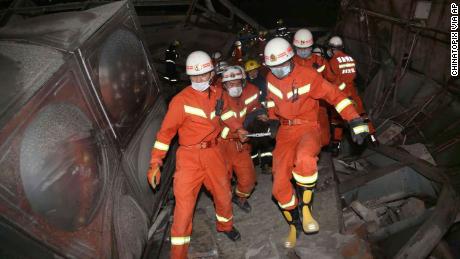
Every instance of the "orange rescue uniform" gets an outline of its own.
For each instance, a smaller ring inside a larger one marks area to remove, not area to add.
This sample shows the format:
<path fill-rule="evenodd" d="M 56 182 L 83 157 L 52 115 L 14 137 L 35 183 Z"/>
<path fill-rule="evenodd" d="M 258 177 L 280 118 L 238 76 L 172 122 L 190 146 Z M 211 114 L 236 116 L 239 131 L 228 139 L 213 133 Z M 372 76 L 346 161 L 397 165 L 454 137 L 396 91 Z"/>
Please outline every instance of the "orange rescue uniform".
<path fill-rule="evenodd" d="M 292 210 L 297 206 L 298 200 L 290 181 L 293 176 L 297 183 L 302 185 L 313 186 L 316 182 L 318 174 L 317 169 L 317 161 L 321 146 L 318 120 L 319 98 L 334 106 L 344 119 L 351 120 L 359 117 L 351 101 L 336 88 L 326 81 L 314 69 L 300 66 L 294 66 L 293 71 L 283 79 L 278 79 L 270 72 L 267 77 L 268 97 L 267 107 L 270 119 L 280 119 L 280 126 L 276 139 L 276 145 L 273 154 L 273 174 L 274 178 L 273 189 L 273 194 L 282 210 Z"/>
<path fill-rule="evenodd" d="M 235 120 L 234 112 L 230 110 L 224 111 L 220 117 L 216 115 L 215 107 L 217 99 L 222 95 L 222 89 L 211 86 L 207 91 L 199 92 L 188 86 L 173 98 L 158 134 L 152 152 L 151 164 L 161 165 L 161 161 L 166 155 L 172 138 L 178 133 L 179 137 L 179 147 L 176 154 L 176 168 L 173 185 L 174 194 L 176 201 L 171 232 L 171 258 L 186 258 L 191 235 L 193 214 L 198 193 L 203 183 L 213 196 L 216 212 L 216 223 L 218 231 L 232 231 L 232 219 L 231 188 L 228 179 L 225 161 L 217 145 L 217 138 L 222 129 L 222 122 L 234 130 L 242 126 Z"/>
<path fill-rule="evenodd" d="M 360 115 L 368 124 L 369 130 L 369 134 L 375 134 L 375 129 L 373 125 L 370 121 L 367 115 L 362 101 L 359 95 L 355 86 L 354 82 L 356 75 L 356 64 L 353 58 L 348 55 L 340 50 L 335 50 L 334 56 L 331 58 L 330 63 L 331 70 L 336 76 L 335 80 L 333 81 L 344 94 L 352 100 L 357 110 Z M 332 123 L 334 127 L 334 140 L 339 142 L 342 138 L 342 133 L 343 129 L 342 122 L 341 118 L 335 114 L 332 119 Z"/>
<path fill-rule="evenodd" d="M 294 60 L 295 64 L 306 67 L 314 68 L 319 73 L 325 78 L 332 82 L 335 78 L 334 74 L 330 71 L 329 63 L 323 57 L 313 54 L 309 57 L 304 59 L 298 56 L 294 56 Z M 321 133 L 321 146 L 327 146 L 330 141 L 330 124 L 329 120 L 327 104 L 320 100 L 319 112 L 318 117 Z"/>
<path fill-rule="evenodd" d="M 224 127 L 219 140 L 219 145 L 227 162 L 230 179 L 232 176 L 232 172 L 235 172 L 237 179 L 237 186 L 235 190 L 236 195 L 241 198 L 245 198 L 249 197 L 254 187 L 256 180 L 256 176 L 250 153 L 251 149 L 249 144 L 245 143 L 241 143 L 235 130 L 231 131 L 228 127 Z M 239 123 L 243 123 L 247 114 L 260 107 L 259 98 L 259 91 L 257 87 L 251 83 L 247 83 L 242 92 L 241 96 L 236 98 L 229 96 L 227 92 L 225 92 L 224 97 L 225 102 L 228 104 L 230 109 L 234 112 Z"/>

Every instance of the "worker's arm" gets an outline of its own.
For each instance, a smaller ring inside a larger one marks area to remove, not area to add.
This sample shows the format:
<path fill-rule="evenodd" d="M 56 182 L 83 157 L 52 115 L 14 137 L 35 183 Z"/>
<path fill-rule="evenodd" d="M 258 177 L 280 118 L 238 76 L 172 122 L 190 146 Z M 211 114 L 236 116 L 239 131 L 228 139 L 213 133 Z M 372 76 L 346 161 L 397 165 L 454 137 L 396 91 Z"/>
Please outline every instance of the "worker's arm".
<path fill-rule="evenodd" d="M 157 135 L 151 154 L 151 164 L 162 165 L 162 160 L 166 155 L 169 149 L 170 143 L 173 138 L 182 124 L 184 120 L 184 106 L 180 100 L 173 98 L 169 105 L 169 107 L 160 129 Z"/>
<path fill-rule="evenodd" d="M 224 125 L 229 128 L 231 132 L 235 132 L 237 133 L 240 140 L 240 141 L 245 142 L 248 138 L 245 136 L 248 132 L 244 129 L 242 123 L 237 119 L 236 114 L 231 108 L 228 104 L 228 102 L 224 102 L 224 105 L 222 114 L 220 118 Z"/>
<path fill-rule="evenodd" d="M 325 59 L 323 59 L 324 71 L 322 71 L 323 77 L 327 79 L 330 82 L 335 82 L 337 80 L 337 76 L 332 70 L 330 63 Z"/>
<path fill-rule="evenodd" d="M 344 120 L 350 121 L 353 119 L 359 118 L 359 115 L 351 100 L 349 99 L 340 91 L 333 85 L 319 75 L 318 74 L 313 81 L 310 93 L 314 99 L 323 99 L 334 107 Z"/>
<path fill-rule="evenodd" d="M 251 92 L 248 97 L 243 100 L 247 109 L 247 112 L 250 112 L 259 108 L 261 108 L 261 105 L 259 101 L 260 97 L 260 92 L 256 86 L 252 85 L 251 86 Z"/>
<path fill-rule="evenodd" d="M 342 118 L 348 121 L 350 126 L 350 131 L 353 141 L 361 145 L 369 133 L 368 125 L 364 121 L 359 115 L 356 109 L 351 100 L 347 98 L 344 94 L 322 77 L 318 75 L 313 82 L 311 92 L 311 96 L 316 99 L 322 99 L 333 105 Z"/>

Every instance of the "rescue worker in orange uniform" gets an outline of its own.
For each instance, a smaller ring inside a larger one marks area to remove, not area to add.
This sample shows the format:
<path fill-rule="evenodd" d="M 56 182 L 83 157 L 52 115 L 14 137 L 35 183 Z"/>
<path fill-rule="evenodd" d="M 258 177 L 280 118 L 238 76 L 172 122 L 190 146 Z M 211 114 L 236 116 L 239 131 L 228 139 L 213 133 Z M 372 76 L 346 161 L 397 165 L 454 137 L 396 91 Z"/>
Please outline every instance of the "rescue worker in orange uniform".
<path fill-rule="evenodd" d="M 230 180 L 232 177 L 232 172 L 234 172 L 237 178 L 237 183 L 232 200 L 237 206 L 247 213 L 251 212 L 251 206 L 247 200 L 253 190 L 256 180 L 256 176 L 254 166 L 250 154 L 251 148 L 249 144 L 241 142 L 236 131 L 225 127 L 223 130 L 219 139 L 219 145 L 223 153 L 228 165 Z M 247 114 L 260 107 L 258 100 L 259 96 L 259 91 L 257 87 L 245 81 L 245 74 L 242 68 L 238 66 L 230 66 L 222 73 L 222 82 L 225 90 L 224 101 L 235 114 L 238 121 L 242 124 L 245 119 Z"/>
<path fill-rule="evenodd" d="M 243 64 L 243 56 L 242 45 L 241 41 L 237 40 L 234 44 L 234 49 L 232 53 L 233 63 L 233 65 L 237 65 L 242 66 Z"/>
<path fill-rule="evenodd" d="M 150 166 L 147 176 L 150 185 L 154 188 L 159 184 L 162 162 L 168 150 L 172 138 L 178 133 L 179 137 L 178 141 L 180 146 L 176 154 L 176 168 L 173 185 L 174 194 L 176 202 L 171 233 L 171 258 L 186 258 L 192 231 L 192 221 L 196 200 L 200 189 L 203 184 L 212 194 L 215 205 L 217 231 L 222 232 L 233 241 L 239 240 L 240 235 L 237 229 L 233 227 L 231 197 L 231 189 L 226 168 L 225 160 L 220 151 L 217 144 L 217 139 L 222 129 L 222 122 L 226 125 L 244 141 L 246 132 L 234 116 L 234 112 L 225 107 L 221 109 L 219 100 L 222 89 L 214 87 L 210 82 L 214 74 L 211 58 L 204 51 L 195 51 L 190 54 L 186 61 L 186 73 L 190 76 L 191 84 L 174 97 L 170 103 L 168 111 L 157 134 L 151 157 Z"/>
<path fill-rule="evenodd" d="M 324 77 L 330 81 L 331 74 L 328 62 L 316 55 L 312 55 L 312 51 L 314 42 L 312 33 L 307 29 L 304 28 L 297 31 L 294 36 L 293 43 L 295 50 L 294 63 L 300 66 L 308 67 L 313 68 Z M 320 101 L 319 111 L 318 118 L 320 126 L 321 132 L 321 146 L 325 146 L 329 145 L 330 139 L 330 126 L 328 113 L 327 109 L 327 105 L 324 101 Z"/>
<path fill-rule="evenodd" d="M 343 42 L 341 38 L 336 35 L 329 40 L 329 48 L 327 51 L 329 57 L 331 57 L 329 63 L 330 63 L 331 71 L 335 74 L 336 78 L 333 82 L 337 85 L 339 90 L 343 92 L 346 96 L 352 100 L 358 112 L 368 125 L 370 132 L 370 136 L 372 144 L 377 144 L 377 141 L 374 135 L 375 133 L 375 129 L 366 112 L 362 101 L 355 86 L 354 81 L 356 74 L 356 64 L 353 58 L 343 51 Z M 336 153 L 340 150 L 340 143 L 342 139 L 343 122 L 337 114 L 332 116 L 333 137 L 332 146 L 333 151 Z"/>
<path fill-rule="evenodd" d="M 361 145 L 368 133 L 368 128 L 361 118 L 350 100 L 312 68 L 296 65 L 292 59 L 294 52 L 289 42 L 282 38 L 274 38 L 267 43 L 264 54 L 266 64 L 272 72 L 267 75 L 268 94 L 267 99 L 268 117 L 261 114 L 260 119 L 264 120 L 273 119 L 278 119 L 281 125 L 276 136 L 276 145 L 273 154 L 273 193 L 290 227 L 289 233 L 284 244 L 288 248 L 294 247 L 298 236 L 302 230 L 307 233 L 314 233 L 320 230 L 316 220 L 312 217 L 311 210 L 313 192 L 318 176 L 317 161 L 321 146 L 318 118 L 319 99 L 323 99 L 334 107 L 343 118 L 349 122 L 353 140 Z M 300 194 L 300 205 L 302 213 L 302 225 L 299 216 L 297 195 L 291 183 L 293 177 Z"/>

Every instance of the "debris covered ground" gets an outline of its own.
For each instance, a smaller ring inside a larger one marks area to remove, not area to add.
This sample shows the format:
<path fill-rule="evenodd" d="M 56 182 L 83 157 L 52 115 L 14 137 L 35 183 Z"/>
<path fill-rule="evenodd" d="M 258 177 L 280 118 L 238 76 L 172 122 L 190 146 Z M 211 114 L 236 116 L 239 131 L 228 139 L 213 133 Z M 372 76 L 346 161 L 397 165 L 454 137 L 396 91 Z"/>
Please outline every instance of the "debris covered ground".
<path fill-rule="evenodd" d="M 318 185 L 314 203 L 314 214 L 320 225 L 320 233 L 312 235 L 302 234 L 295 249 L 286 249 L 282 246 L 284 237 L 288 231 L 288 226 L 278 208 L 271 195 L 272 179 L 271 175 L 264 175 L 257 172 L 258 183 L 254 192 L 250 199 L 252 207 L 252 213 L 246 214 L 234 205 L 234 221 L 242 236 L 241 240 L 235 243 L 215 231 L 215 211 L 210 197 L 204 191 L 200 194 L 195 213 L 191 246 L 188 258 L 249 258 L 253 259 L 262 258 L 266 259 L 273 258 L 352 258 L 372 258 L 368 252 L 365 243 L 353 235 L 344 235 L 339 233 L 340 225 L 340 209 L 336 186 L 333 176 L 332 162 L 329 153 L 322 153 L 319 163 L 320 171 Z"/>

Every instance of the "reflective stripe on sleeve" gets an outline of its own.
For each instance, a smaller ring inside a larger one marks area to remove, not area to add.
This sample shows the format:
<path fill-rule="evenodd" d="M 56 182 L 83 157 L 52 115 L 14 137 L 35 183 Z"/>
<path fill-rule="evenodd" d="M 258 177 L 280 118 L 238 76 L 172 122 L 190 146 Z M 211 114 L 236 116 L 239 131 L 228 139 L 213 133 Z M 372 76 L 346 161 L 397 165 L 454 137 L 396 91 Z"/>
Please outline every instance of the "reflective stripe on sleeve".
<path fill-rule="evenodd" d="M 225 113 L 221 115 L 221 119 L 224 121 L 234 116 L 236 117 L 234 112 L 231 110 L 229 111 L 228 111 Z"/>
<path fill-rule="evenodd" d="M 227 139 L 225 138 L 227 137 L 230 130 L 228 127 L 226 127 L 222 130 L 221 135 L 221 136 L 223 139 Z"/>
<path fill-rule="evenodd" d="M 340 113 L 348 106 L 353 104 L 352 103 L 348 98 L 345 98 L 336 105 L 335 108 L 339 114 Z"/>
<path fill-rule="evenodd" d="M 317 69 L 317 73 L 318 72 L 320 73 L 324 71 L 326 66 L 324 65 L 323 65 Z"/>
<path fill-rule="evenodd" d="M 240 118 L 241 118 L 246 115 L 247 109 L 247 107 L 245 107 L 242 111 L 241 110 L 239 114 Z"/>
<path fill-rule="evenodd" d="M 245 105 L 247 105 L 251 103 L 252 102 L 257 99 L 257 94 L 254 94 L 254 95 L 250 97 L 245 100 Z"/>
<path fill-rule="evenodd" d="M 276 106 L 275 105 L 274 101 L 269 101 L 264 105 L 268 110 L 268 108 L 272 108 Z"/>
<path fill-rule="evenodd" d="M 171 237 L 171 244 L 174 245 L 184 245 L 190 243 L 190 238 L 191 240 L 190 236 L 184 236 L 182 237 Z"/>
<path fill-rule="evenodd" d="M 169 145 L 163 143 L 158 141 L 155 141 L 154 146 L 152 146 L 156 149 L 164 151 L 168 151 L 169 149 Z"/>

